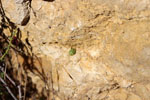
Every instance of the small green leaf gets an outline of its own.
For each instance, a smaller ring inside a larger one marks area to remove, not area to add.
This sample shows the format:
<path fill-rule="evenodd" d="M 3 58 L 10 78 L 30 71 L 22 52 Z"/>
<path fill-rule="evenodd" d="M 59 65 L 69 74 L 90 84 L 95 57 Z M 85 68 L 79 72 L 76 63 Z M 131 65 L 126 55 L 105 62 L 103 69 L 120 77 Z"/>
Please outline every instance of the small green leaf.
<path fill-rule="evenodd" d="M 69 55 L 72 56 L 76 54 L 76 49 L 75 48 L 71 48 L 69 52 Z"/>
<path fill-rule="evenodd" d="M 2 78 L 4 78 L 4 73 L 2 71 L 0 74 L 1 79 Z"/>

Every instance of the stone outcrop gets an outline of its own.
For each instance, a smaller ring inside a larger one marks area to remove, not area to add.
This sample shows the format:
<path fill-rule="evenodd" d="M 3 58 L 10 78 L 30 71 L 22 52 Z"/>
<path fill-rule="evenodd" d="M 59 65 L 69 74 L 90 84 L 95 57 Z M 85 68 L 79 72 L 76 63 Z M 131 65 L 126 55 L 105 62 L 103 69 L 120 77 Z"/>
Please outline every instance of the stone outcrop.
<path fill-rule="evenodd" d="M 22 39 L 26 44 L 25 40 L 28 39 L 33 49 L 33 53 L 38 57 L 41 58 L 41 65 L 35 61 L 36 67 L 40 70 L 45 70 L 41 73 L 47 75 L 46 85 L 39 76 L 28 70 L 28 74 L 32 79 L 33 83 L 36 83 L 36 87 L 39 89 L 39 93 L 47 86 L 46 88 L 51 87 L 51 78 L 53 81 L 53 97 L 57 100 L 150 100 L 150 26 L 150 0 L 55 0 L 51 1 L 45 0 L 32 0 L 29 4 L 23 3 L 19 4 L 22 6 L 16 6 L 15 0 L 2 0 L 3 6 L 6 12 L 6 14 L 14 23 L 22 23 L 19 27 L 22 32 Z M 69 55 L 69 51 L 72 47 L 76 49 L 76 54 L 72 56 Z M 28 25 L 20 26 L 25 22 L 23 20 L 30 18 L 29 21 L 25 21 Z M 16 10 L 18 9 L 29 9 L 27 10 Z"/>

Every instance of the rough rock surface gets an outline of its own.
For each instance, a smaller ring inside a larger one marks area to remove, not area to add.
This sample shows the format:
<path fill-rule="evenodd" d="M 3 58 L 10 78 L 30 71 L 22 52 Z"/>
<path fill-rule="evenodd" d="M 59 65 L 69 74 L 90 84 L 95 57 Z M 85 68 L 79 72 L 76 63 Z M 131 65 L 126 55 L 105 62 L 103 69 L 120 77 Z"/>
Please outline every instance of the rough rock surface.
<path fill-rule="evenodd" d="M 35 62 L 36 68 L 45 70 L 42 74 L 46 74 L 48 78 L 46 83 L 51 85 L 51 78 L 53 83 L 52 88 L 54 88 L 53 93 L 53 97 L 57 100 L 150 100 L 150 26 L 150 0 L 57 0 L 51 1 L 45 0 L 32 0 L 31 5 L 31 10 L 29 14 L 30 18 L 29 23 L 25 26 L 19 26 L 22 32 L 22 40 L 28 39 L 33 49 L 33 53 L 38 57 L 40 57 L 42 65 Z M 6 14 L 13 22 L 17 23 L 17 12 L 14 0 L 2 0 L 3 6 L 6 12 Z M 40 93 L 44 87 L 45 89 L 45 84 L 41 82 L 44 81 L 39 78 L 37 74 L 29 71 L 28 74 L 36 85 Z M 76 48 L 76 53 L 74 56 L 70 56 L 69 53 L 70 48 Z"/>

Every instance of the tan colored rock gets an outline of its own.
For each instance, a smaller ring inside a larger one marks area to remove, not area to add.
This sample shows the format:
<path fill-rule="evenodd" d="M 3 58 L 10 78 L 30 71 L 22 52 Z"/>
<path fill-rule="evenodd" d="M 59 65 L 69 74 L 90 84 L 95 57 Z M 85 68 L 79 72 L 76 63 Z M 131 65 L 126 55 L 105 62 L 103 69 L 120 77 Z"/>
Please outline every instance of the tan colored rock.
<path fill-rule="evenodd" d="M 34 64 L 46 78 L 45 84 L 41 85 L 43 79 L 39 80 L 36 75 L 32 75 L 34 71 L 28 71 L 28 75 L 32 78 L 32 82 L 38 84 L 36 85 L 40 87 L 39 92 L 42 92 L 42 88 L 45 89 L 52 88 L 51 80 L 53 80 L 53 86 L 54 90 L 53 97 L 62 100 L 149 100 L 150 98 L 149 90 L 150 90 L 150 43 L 150 6 L 149 7 L 150 1 L 148 0 L 79 0 L 56 0 L 52 2 L 45 1 L 41 0 L 32 0 L 31 5 L 33 9 L 30 13 L 30 20 L 26 26 L 19 26 L 24 36 L 28 35 L 29 42 L 33 48 L 33 52 L 37 57 L 41 58 L 42 67 L 39 63 Z M 16 8 L 12 4 L 13 0 L 8 1 L 10 2 L 9 4 L 7 0 L 3 0 L 4 8 L 9 18 L 14 21 L 14 13 L 16 12 L 9 7 Z M 69 51 L 71 47 L 76 48 L 76 53 L 73 57 L 69 55 Z M 35 71 L 37 74 L 39 73 Z"/>
<path fill-rule="evenodd" d="M 5 0 L 7 1 L 2 0 L 2 4 L 5 9 L 7 9 L 7 11 L 5 12 L 8 17 L 12 19 L 10 20 L 17 24 L 22 25 L 26 25 L 30 18 L 30 8 L 31 10 L 30 5 L 31 5 L 30 0 Z"/>

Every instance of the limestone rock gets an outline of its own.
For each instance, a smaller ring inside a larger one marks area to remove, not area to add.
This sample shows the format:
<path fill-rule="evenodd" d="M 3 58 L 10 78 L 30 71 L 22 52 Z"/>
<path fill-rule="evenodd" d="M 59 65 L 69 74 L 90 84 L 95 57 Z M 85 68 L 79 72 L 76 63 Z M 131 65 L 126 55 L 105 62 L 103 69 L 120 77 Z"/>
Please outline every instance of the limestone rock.
<path fill-rule="evenodd" d="M 36 56 L 41 58 L 41 68 L 39 63 L 36 63 L 35 65 L 47 79 L 46 83 L 50 84 L 52 78 L 53 80 L 53 87 L 56 94 L 53 94 L 55 98 L 62 100 L 84 100 L 149 100 L 150 98 L 150 27 L 150 0 L 55 0 L 49 3 L 48 0 L 32 0 L 31 5 L 33 9 L 30 13 L 30 19 L 29 23 L 25 26 L 19 26 L 22 32 L 23 31 L 22 35 L 27 36 L 28 33 L 28 39 L 33 49 L 33 52 Z M 2 0 L 6 11 L 8 16 L 12 20 L 14 20 L 15 15 L 14 5 L 12 5 L 13 0 Z M 39 92 L 42 92 L 41 86 L 44 90 L 45 84 L 41 85 L 43 81 L 38 78 L 30 71 L 28 71 L 29 75 L 32 79 L 33 82 L 40 86 Z M 76 53 L 73 57 L 69 55 L 69 51 L 71 47 L 76 48 Z M 50 86 L 46 85 L 47 89 Z M 42 72 L 43 68 L 44 72 Z"/>
<path fill-rule="evenodd" d="M 30 18 L 30 12 L 31 6 L 30 8 L 31 3 L 31 0 L 16 0 L 16 5 L 17 11 L 16 11 L 18 16 L 17 20 L 17 24 L 24 25 L 26 25 Z"/>
<path fill-rule="evenodd" d="M 7 9 L 6 12 L 5 12 L 8 17 L 11 18 L 12 21 L 17 24 L 22 25 L 26 25 L 28 22 L 30 18 L 30 14 L 31 6 L 30 8 L 31 2 L 31 0 L 4 0 L 6 1 L 2 0 L 2 4 L 5 9 Z"/>

